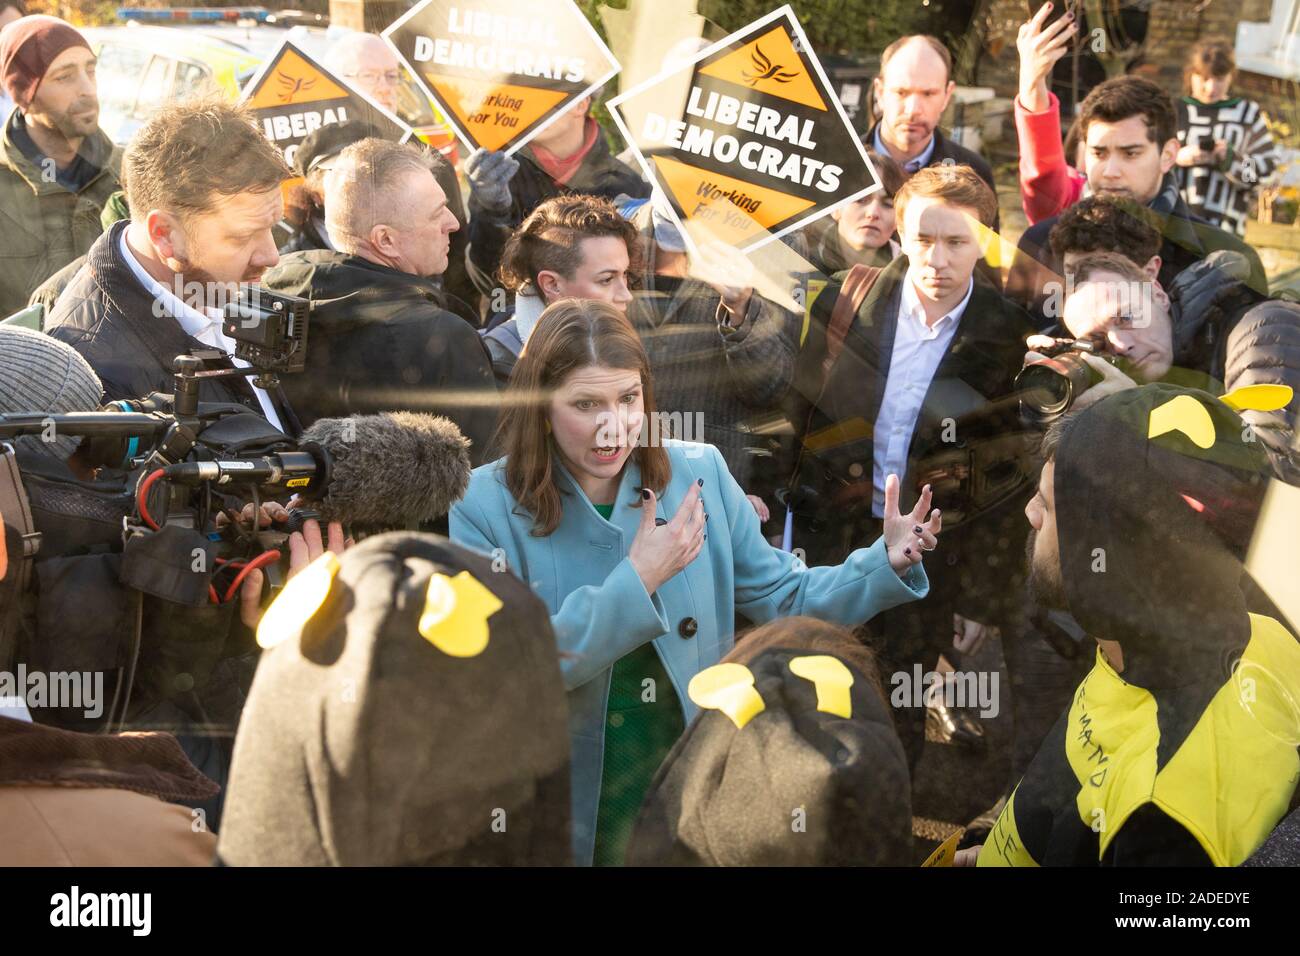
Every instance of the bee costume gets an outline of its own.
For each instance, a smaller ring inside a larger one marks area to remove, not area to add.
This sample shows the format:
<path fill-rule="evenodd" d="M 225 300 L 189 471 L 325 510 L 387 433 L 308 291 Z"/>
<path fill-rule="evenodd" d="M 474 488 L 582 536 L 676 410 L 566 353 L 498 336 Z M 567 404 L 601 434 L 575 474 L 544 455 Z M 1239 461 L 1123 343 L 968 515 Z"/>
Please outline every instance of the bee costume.
<path fill-rule="evenodd" d="M 1239 582 L 1269 472 L 1266 455 L 1228 404 L 1200 391 L 1153 384 L 1112 396 L 1079 414 L 1063 431 L 1055 453 L 1054 493 L 1062 582 L 1070 611 L 1091 637 L 1121 645 L 1122 674 L 1101 654 L 1032 762 L 983 846 L 978 865 L 1241 865 L 1287 813 L 1300 777 L 1300 644 L 1281 622 L 1248 612 Z"/>
<path fill-rule="evenodd" d="M 524 582 L 492 567 L 492 559 L 430 534 L 399 532 L 370 537 L 338 558 L 327 552 L 292 578 L 258 625 L 262 656 L 237 734 L 218 856 L 228 866 L 571 865 L 568 710 L 555 643 L 545 608 Z"/>

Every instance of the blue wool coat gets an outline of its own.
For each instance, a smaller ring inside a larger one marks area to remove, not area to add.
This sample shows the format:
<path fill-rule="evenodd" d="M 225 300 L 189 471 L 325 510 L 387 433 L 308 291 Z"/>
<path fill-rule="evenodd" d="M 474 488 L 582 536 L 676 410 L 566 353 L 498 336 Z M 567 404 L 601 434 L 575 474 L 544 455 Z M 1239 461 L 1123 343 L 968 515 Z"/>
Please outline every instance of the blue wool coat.
<path fill-rule="evenodd" d="M 640 471 L 633 460 L 625 467 L 610 521 L 601 517 L 568 471 L 557 462 L 557 483 L 565 501 L 562 521 L 549 537 L 532 536 L 533 521 L 505 487 L 504 459 L 474 469 L 466 495 L 451 509 L 450 531 L 456 543 L 505 558 L 510 570 L 529 583 L 550 610 L 569 698 L 575 860 L 584 866 L 592 862 L 602 771 L 605 717 L 612 669 L 617 659 L 652 641 L 689 722 L 699 710 L 687 696 L 687 684 L 696 673 L 719 662 L 733 645 L 735 611 L 757 623 L 801 613 L 851 627 L 883 611 L 927 594 L 929 581 L 919 563 L 902 578 L 889 566 L 883 539 L 852 553 L 841 566 L 809 568 L 792 555 L 774 548 L 761 536 L 758 517 L 713 445 L 666 441 L 673 476 L 656 503 L 658 516 L 671 520 L 692 483 L 702 477 L 701 498 L 709 518 L 704 548 L 687 567 L 649 596 L 627 556 L 640 524 Z"/>

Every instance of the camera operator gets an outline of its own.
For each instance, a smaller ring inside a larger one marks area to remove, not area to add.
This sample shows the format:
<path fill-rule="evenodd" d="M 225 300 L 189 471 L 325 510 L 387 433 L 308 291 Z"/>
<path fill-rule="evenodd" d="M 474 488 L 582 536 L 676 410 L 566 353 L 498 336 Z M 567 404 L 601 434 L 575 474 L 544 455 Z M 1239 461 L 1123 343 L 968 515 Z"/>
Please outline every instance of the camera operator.
<path fill-rule="evenodd" d="M 124 176 L 129 185 L 130 220 L 117 223 L 92 246 L 83 269 L 61 295 L 44 329 L 85 356 L 104 384 L 106 400 L 136 399 L 155 391 L 171 393 L 173 360 L 179 355 L 206 350 L 233 351 L 234 342 L 221 332 L 221 306 L 279 260 L 272 231 L 282 214 L 281 181 L 292 175 L 276 149 L 261 135 L 245 111 L 221 100 L 209 99 L 171 106 L 160 111 L 137 132 L 123 158 Z M 204 381 L 200 388 L 201 401 L 242 403 L 284 431 L 296 431 L 293 416 L 278 391 L 269 393 L 238 377 Z M 220 355 L 204 361 L 209 368 L 231 368 L 231 359 Z"/>
<path fill-rule="evenodd" d="M 67 732 L 92 733 L 120 727 L 130 707 L 130 728 L 174 730 L 185 754 L 212 780 L 223 780 L 229 743 L 202 726 L 228 719 L 231 732 L 252 667 L 216 663 L 212 650 L 221 651 L 233 631 L 233 605 L 190 608 L 146 598 L 137 608 L 138 594 L 123 581 L 123 520 L 130 516 L 133 498 L 124 472 L 98 469 L 85 455 L 86 441 L 61 434 L 53 417 L 47 430 L 12 441 L 18 473 L 0 468 L 0 507 L 7 517 L 11 573 L 0 584 L 0 671 L 22 664 L 28 673 L 102 675 L 98 713 L 64 705 L 30 706 L 35 722 Z M 52 416 L 95 411 L 103 390 L 91 366 L 71 347 L 39 332 L 15 327 L 0 327 L 0 414 L 39 412 Z M 242 587 L 242 619 L 248 626 L 256 625 L 262 580 L 256 571 Z M 205 810 L 209 827 L 216 828 L 220 803 L 211 791 L 195 797 L 191 805 Z M 320 532 L 307 527 L 289 549 L 299 566 Z M 153 676 L 164 672 L 188 677 L 192 687 L 184 691 Z M 36 543 L 34 551 L 14 546 L 20 541 Z"/>
<path fill-rule="evenodd" d="M 325 178 L 325 222 L 335 249 L 290 253 L 264 276 L 265 288 L 305 298 L 314 302 L 305 373 L 284 378 L 283 387 L 305 426 L 322 417 L 408 408 L 446 414 L 471 441 L 473 461 L 480 462 L 496 421 L 497 393 L 488 353 L 471 325 L 441 307 L 441 292 L 432 280 L 447 268 L 450 235 L 460 228 L 431 170 L 429 158 L 413 148 L 370 137 L 344 148 Z"/>
<path fill-rule="evenodd" d="M 1169 295 L 1136 264 L 1115 253 L 1099 252 L 1085 255 L 1075 263 L 1073 288 L 1064 305 L 1062 323 L 1074 339 L 1090 341 L 1097 352 L 1079 354 L 1100 380 L 1074 399 L 1074 408 L 1085 408 L 1109 395 L 1148 382 L 1164 381 L 1190 385 L 1221 394 L 1252 385 L 1284 385 L 1296 390 L 1289 403 L 1281 409 L 1242 408 L 1241 416 L 1267 450 L 1278 478 L 1300 485 L 1300 462 L 1291 446 L 1300 400 L 1300 305 L 1280 300 L 1261 300 L 1241 282 L 1247 267 L 1228 253 L 1219 253 L 1179 274 Z M 1030 352 L 1026 360 L 1040 359 L 1042 353 Z M 1044 340 L 1036 336 L 1029 340 L 1032 348 Z"/>

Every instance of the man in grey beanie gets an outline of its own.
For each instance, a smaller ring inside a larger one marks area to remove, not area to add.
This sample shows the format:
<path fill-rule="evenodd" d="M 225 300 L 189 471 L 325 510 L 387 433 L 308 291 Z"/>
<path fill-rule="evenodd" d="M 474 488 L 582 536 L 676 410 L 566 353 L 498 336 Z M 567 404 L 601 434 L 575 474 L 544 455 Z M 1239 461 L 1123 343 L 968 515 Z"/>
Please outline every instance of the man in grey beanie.
<path fill-rule="evenodd" d="M 0 326 L 0 414 L 19 412 L 47 412 L 52 415 L 96 410 L 100 405 L 103 392 L 100 380 L 86 360 L 70 346 L 38 332 L 20 327 Z M 14 443 L 21 452 L 52 457 L 67 463 L 77 473 L 77 462 L 68 460 L 76 450 L 79 439 L 59 436 L 54 426 L 41 436 L 24 436 Z"/>

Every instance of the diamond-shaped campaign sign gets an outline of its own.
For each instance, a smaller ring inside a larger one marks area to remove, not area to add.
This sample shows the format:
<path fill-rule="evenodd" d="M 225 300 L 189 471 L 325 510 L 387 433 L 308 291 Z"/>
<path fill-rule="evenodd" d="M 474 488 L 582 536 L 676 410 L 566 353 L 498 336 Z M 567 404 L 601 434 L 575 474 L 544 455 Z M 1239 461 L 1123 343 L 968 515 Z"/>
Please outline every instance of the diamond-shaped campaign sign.
<path fill-rule="evenodd" d="M 568 106 L 600 87 L 619 72 L 618 62 L 572 0 L 423 0 L 391 25 L 382 34 L 413 73 L 429 97 L 436 101 L 469 151 L 480 147 L 513 153 L 553 122 Z"/>
<path fill-rule="evenodd" d="M 292 166 L 297 148 L 310 133 L 321 126 L 357 120 L 370 123 L 381 138 L 404 143 L 413 131 L 396 116 L 358 89 L 332 74 L 291 42 L 287 40 L 245 87 L 240 100 L 250 108 L 264 134 L 283 152 L 286 163 Z"/>
<path fill-rule="evenodd" d="M 663 189 L 688 241 L 696 245 L 720 242 L 748 252 L 879 188 L 879 180 L 799 22 L 788 4 L 608 102 L 610 113 L 635 151 L 647 177 Z"/>

